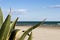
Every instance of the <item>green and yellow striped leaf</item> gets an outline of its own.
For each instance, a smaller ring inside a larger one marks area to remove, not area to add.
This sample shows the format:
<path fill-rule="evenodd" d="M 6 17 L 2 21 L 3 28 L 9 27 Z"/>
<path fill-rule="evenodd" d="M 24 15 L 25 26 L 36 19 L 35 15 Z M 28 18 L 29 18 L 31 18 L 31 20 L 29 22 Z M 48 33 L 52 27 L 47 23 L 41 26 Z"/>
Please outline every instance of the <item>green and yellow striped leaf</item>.
<path fill-rule="evenodd" d="M 0 9 L 0 29 L 1 27 L 1 26 L 3 22 L 3 14 L 1 8 Z"/>
<path fill-rule="evenodd" d="M 29 36 L 28 40 L 32 40 L 32 31 Z"/>
<path fill-rule="evenodd" d="M 15 40 L 16 35 L 18 31 L 21 31 L 18 29 L 16 29 L 12 31 L 10 36 L 9 40 Z"/>
<path fill-rule="evenodd" d="M 7 38 L 8 33 L 10 28 L 10 17 L 11 19 L 10 13 L 5 20 L 1 27 L 0 34 L 0 40 L 6 40 Z"/>
<path fill-rule="evenodd" d="M 11 35 L 12 30 L 16 29 L 15 28 L 15 26 L 17 22 L 18 18 L 16 18 L 16 20 L 10 24 L 10 29 L 8 35 L 8 40 L 9 40 L 10 35 Z"/>
<path fill-rule="evenodd" d="M 15 26 L 18 20 L 18 16 L 15 21 L 11 23 L 10 27 L 12 28 L 10 28 L 11 30 L 15 29 Z"/>

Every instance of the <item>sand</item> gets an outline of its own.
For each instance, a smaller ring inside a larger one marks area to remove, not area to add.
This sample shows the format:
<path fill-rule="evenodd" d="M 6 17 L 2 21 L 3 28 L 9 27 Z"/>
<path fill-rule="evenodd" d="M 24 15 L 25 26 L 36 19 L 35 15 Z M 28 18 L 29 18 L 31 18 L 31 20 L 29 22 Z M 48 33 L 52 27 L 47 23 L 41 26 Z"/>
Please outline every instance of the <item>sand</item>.
<path fill-rule="evenodd" d="M 33 30 L 33 38 L 32 36 L 33 40 L 60 40 L 60 27 L 39 27 Z M 20 29 L 21 30 L 20 33 L 19 31 L 16 37 L 17 40 L 18 40 L 18 39 L 21 35 L 22 34 L 24 33 L 22 31 L 21 33 L 22 30 L 26 30 L 30 27 L 24 26 L 19 26 L 21 27 L 16 26 L 16 29 Z M 24 39 L 26 40 L 28 36 Z"/>

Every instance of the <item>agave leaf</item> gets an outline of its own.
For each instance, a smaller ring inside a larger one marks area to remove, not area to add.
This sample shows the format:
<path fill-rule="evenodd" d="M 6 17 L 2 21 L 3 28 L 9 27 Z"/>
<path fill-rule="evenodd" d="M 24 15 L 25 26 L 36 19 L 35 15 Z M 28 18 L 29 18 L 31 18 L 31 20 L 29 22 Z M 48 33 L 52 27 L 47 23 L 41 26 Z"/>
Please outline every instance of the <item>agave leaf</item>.
<path fill-rule="evenodd" d="M 15 21 L 11 23 L 10 28 L 11 26 L 11 30 L 15 29 L 15 26 L 17 22 L 18 18 L 18 16 Z"/>
<path fill-rule="evenodd" d="M 16 29 L 12 31 L 10 36 L 9 40 L 15 40 L 16 35 L 19 30 L 20 32 L 20 29 Z"/>
<path fill-rule="evenodd" d="M 1 27 L 0 34 L 0 40 L 6 40 L 7 38 L 8 33 L 10 28 L 10 17 L 11 19 L 10 13 L 5 20 Z"/>
<path fill-rule="evenodd" d="M 1 27 L 1 26 L 3 22 L 3 14 L 1 8 L 0 9 L 0 29 Z"/>
<path fill-rule="evenodd" d="M 35 25 L 24 32 L 22 36 L 21 36 L 19 40 L 24 40 L 25 36 L 34 29 L 38 27 L 45 22 L 46 19 L 45 18 L 42 22 Z"/>
<path fill-rule="evenodd" d="M 32 40 L 32 31 L 29 36 L 28 40 Z"/>
<path fill-rule="evenodd" d="M 10 26 L 10 30 L 8 36 L 8 40 L 10 36 L 13 29 L 14 31 L 16 23 L 18 19 L 18 18 L 13 22 L 12 22 Z"/>

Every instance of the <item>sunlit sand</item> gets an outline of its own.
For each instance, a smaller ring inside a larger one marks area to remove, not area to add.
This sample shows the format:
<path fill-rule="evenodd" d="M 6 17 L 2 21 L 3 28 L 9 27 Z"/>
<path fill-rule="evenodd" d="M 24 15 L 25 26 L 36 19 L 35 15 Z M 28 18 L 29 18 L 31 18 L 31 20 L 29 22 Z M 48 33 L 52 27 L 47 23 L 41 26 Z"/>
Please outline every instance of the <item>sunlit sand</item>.
<path fill-rule="evenodd" d="M 60 27 L 39 27 L 33 30 L 33 38 L 32 36 L 33 40 L 60 40 Z M 24 33 L 22 31 L 21 33 L 22 30 L 26 30 L 30 27 L 26 26 L 19 26 L 21 27 L 17 26 L 16 25 L 16 29 L 20 29 L 21 30 L 20 33 L 19 31 L 16 37 L 17 40 L 18 40 L 18 39 L 21 35 L 22 34 Z M 28 36 L 24 39 L 26 40 Z"/>

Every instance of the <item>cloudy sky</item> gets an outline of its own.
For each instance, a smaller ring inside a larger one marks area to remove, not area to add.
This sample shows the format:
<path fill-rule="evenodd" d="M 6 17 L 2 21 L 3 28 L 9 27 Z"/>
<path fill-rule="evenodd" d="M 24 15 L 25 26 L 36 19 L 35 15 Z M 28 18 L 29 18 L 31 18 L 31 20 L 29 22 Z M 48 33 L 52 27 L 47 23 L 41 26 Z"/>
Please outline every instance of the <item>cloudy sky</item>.
<path fill-rule="evenodd" d="M 9 11 L 11 7 L 11 11 L 12 19 L 13 20 L 17 17 L 19 17 L 19 21 L 40 21 L 46 18 L 47 18 L 47 21 L 60 21 L 60 0 L 0 0 L 0 6 L 2 9 L 4 15 L 4 19 L 6 17 L 9 12 Z"/>

